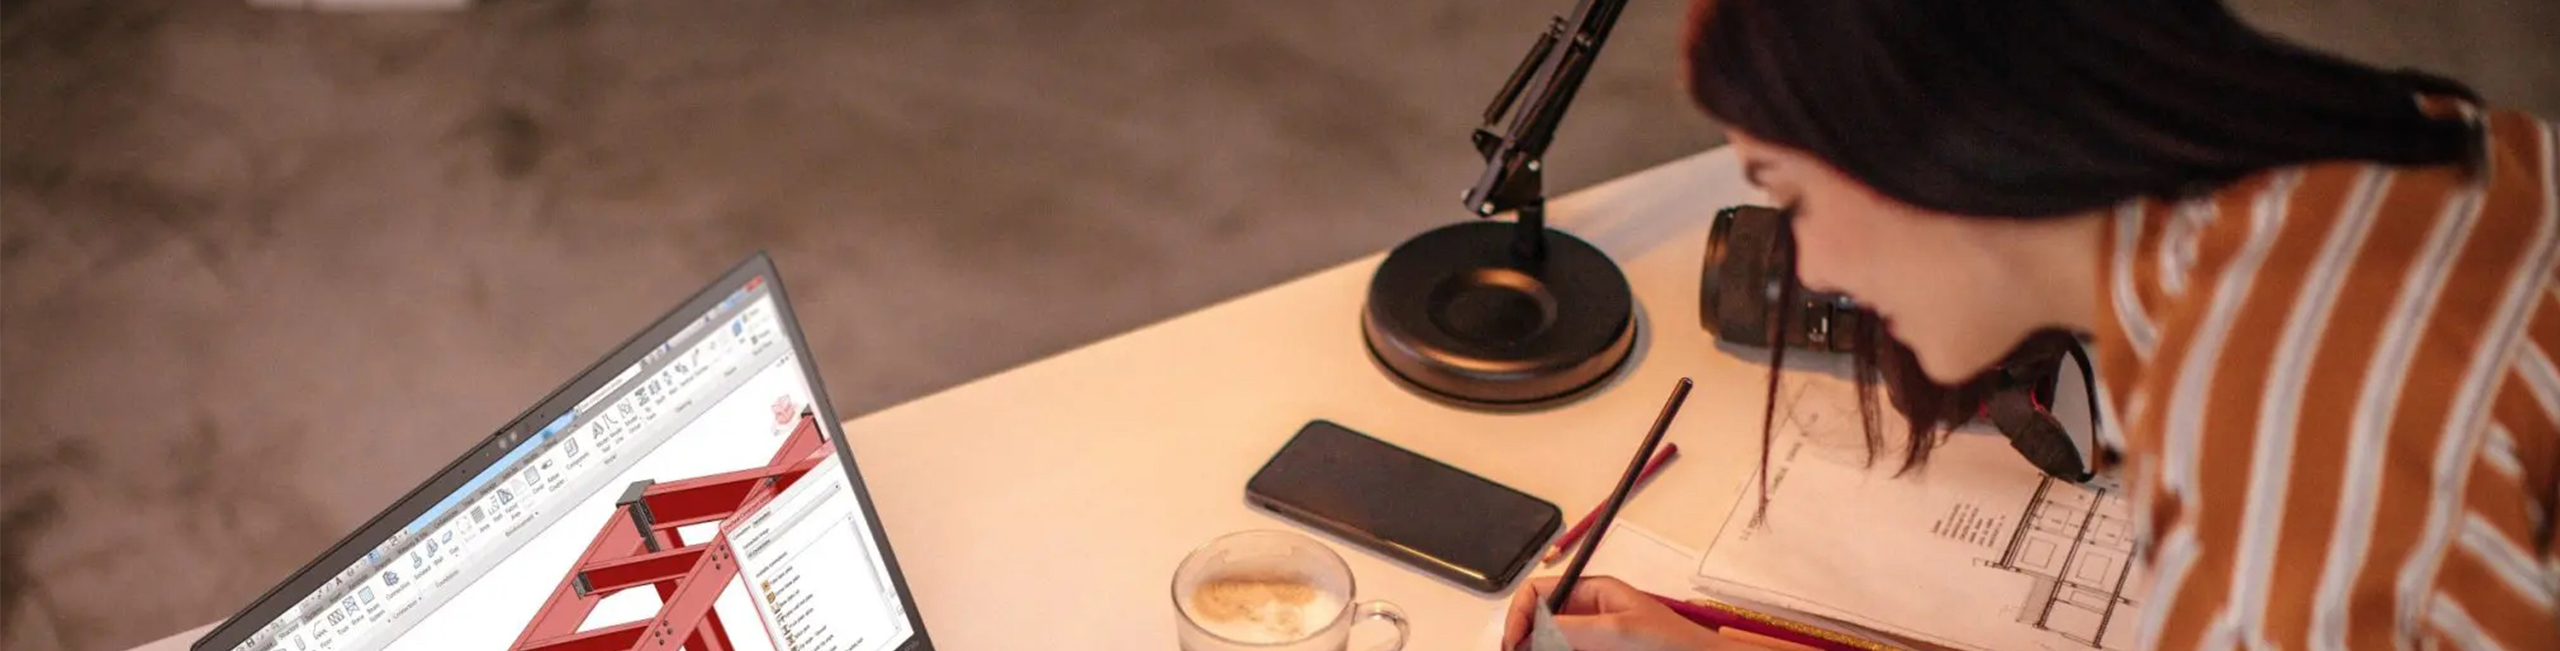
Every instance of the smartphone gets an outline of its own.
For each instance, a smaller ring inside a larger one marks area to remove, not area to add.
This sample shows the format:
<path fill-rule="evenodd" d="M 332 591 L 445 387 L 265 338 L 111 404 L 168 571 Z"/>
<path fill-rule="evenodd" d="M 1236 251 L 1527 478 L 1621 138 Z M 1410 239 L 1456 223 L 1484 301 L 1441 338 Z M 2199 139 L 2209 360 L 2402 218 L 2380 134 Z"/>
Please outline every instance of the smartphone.
<path fill-rule="evenodd" d="M 1309 422 L 1249 480 L 1246 492 L 1249 503 L 1486 594 L 1502 591 L 1525 571 L 1560 527 L 1561 513 L 1554 504 L 1325 420 Z"/>

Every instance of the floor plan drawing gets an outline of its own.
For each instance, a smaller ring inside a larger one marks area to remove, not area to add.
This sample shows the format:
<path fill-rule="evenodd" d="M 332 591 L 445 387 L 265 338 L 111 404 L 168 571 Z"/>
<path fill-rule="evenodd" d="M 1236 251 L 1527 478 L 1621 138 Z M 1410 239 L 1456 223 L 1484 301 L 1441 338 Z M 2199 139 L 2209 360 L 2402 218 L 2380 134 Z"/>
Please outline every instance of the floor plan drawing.
<path fill-rule="evenodd" d="M 1795 375 L 1768 452 L 1766 493 L 1746 483 L 1721 526 L 1700 553 L 1691 584 L 1706 595 L 1868 631 L 1911 647 L 1988 651 L 2128 651 L 2135 648 L 2150 580 L 2140 566 L 2132 508 L 2112 475 L 2082 485 L 2047 477 L 1990 427 L 1964 428 L 1938 439 L 1925 468 L 1899 469 L 1898 431 L 1880 432 L 1884 448 L 1870 459 L 1854 382 L 1833 375 Z M 1888 411 L 1878 420 L 1889 428 L 1902 419 Z"/>
<path fill-rule="evenodd" d="M 2134 531 L 2128 506 L 2120 491 L 2081 486 L 2046 477 L 2038 484 L 2001 556 L 1983 561 L 1989 566 L 2029 576 L 2034 579 L 2019 611 L 2018 621 L 2094 648 L 2123 650 L 2132 648 L 2131 610 L 2136 604 L 2128 589 L 2135 559 Z"/>

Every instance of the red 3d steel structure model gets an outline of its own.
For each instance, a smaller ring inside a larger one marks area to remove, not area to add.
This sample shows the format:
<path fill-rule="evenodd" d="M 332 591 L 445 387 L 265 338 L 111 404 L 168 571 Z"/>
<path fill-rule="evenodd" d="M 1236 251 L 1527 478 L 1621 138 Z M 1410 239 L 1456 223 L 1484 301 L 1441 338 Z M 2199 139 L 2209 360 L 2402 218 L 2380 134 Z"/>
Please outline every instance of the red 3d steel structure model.
<path fill-rule="evenodd" d="M 731 640 L 712 606 L 739 571 L 727 528 L 751 515 L 819 463 L 830 451 L 813 414 L 803 409 L 797 427 L 765 466 L 662 483 L 646 480 L 633 482 L 617 502 L 617 508 L 508 651 L 732 651 Z M 601 600 L 619 591 L 652 586 L 662 601 L 658 613 L 650 619 L 579 630 Z M 677 528 L 704 523 L 720 523 L 722 531 L 703 543 L 686 545 Z"/>

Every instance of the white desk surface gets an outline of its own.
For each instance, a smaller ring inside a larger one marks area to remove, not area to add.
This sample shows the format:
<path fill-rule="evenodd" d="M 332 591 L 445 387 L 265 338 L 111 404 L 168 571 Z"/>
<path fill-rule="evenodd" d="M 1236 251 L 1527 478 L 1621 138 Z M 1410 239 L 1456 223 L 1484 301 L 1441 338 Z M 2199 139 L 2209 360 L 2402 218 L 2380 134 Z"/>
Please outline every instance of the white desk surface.
<path fill-rule="evenodd" d="M 1358 326 L 1365 288 L 1380 256 L 1365 258 L 847 422 L 846 431 L 932 637 L 944 649 L 1174 649 L 1170 573 L 1187 551 L 1218 535 L 1243 529 L 1297 527 L 1246 506 L 1241 491 L 1248 477 L 1307 420 L 1330 419 L 1547 499 L 1578 519 L 1609 491 L 1678 377 L 1700 382 L 1667 438 L 1684 452 L 1622 515 L 1687 546 L 1702 546 L 1731 509 L 1755 466 L 1766 366 L 1718 349 L 1698 321 L 1697 286 L 1709 218 L 1720 208 L 1761 199 L 1742 182 L 1732 151 L 1719 148 L 1552 200 L 1551 222 L 1596 244 L 1621 264 L 1634 287 L 1644 334 L 1631 372 L 1592 397 L 1553 410 L 1526 414 L 1479 414 L 1431 403 L 1391 384 L 1364 354 Z M 1473 643 L 1503 599 L 1457 587 L 1335 541 L 1355 570 L 1360 598 L 1394 600 L 1412 615 L 1412 649 L 1451 649 Z M 134 651 L 181 651 L 205 628 L 140 647 Z"/>

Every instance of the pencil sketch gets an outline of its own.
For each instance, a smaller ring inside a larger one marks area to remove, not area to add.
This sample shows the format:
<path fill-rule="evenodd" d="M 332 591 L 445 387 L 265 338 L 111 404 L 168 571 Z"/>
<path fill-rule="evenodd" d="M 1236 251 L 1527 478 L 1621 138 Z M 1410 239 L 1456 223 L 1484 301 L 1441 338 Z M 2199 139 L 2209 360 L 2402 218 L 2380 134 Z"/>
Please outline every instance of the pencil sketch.
<path fill-rule="evenodd" d="M 2017 621 L 2097 649 L 2131 649 L 2130 613 L 2136 603 L 2127 593 L 2134 563 L 2135 546 L 2129 508 L 2119 491 L 2076 485 L 2045 476 L 2036 488 L 1999 558 L 1984 560 L 1989 566 L 2033 577 Z"/>
<path fill-rule="evenodd" d="M 1936 443 L 1927 467 L 1898 473 L 1899 414 L 1881 413 L 1880 450 L 1871 458 L 1853 384 L 1839 378 L 1807 374 L 1786 381 L 1768 463 L 1767 521 L 1753 523 L 1760 493 L 1747 483 L 1723 525 L 1704 548 L 1692 584 L 1710 596 L 1855 626 L 1895 639 L 1965 650 L 2128 651 L 2135 647 L 2147 577 L 2139 564 L 2132 507 L 2111 476 L 2084 486 L 2047 477 L 1986 427 L 1969 427 Z M 1918 599 L 1910 586 L 1930 586 Z"/>

